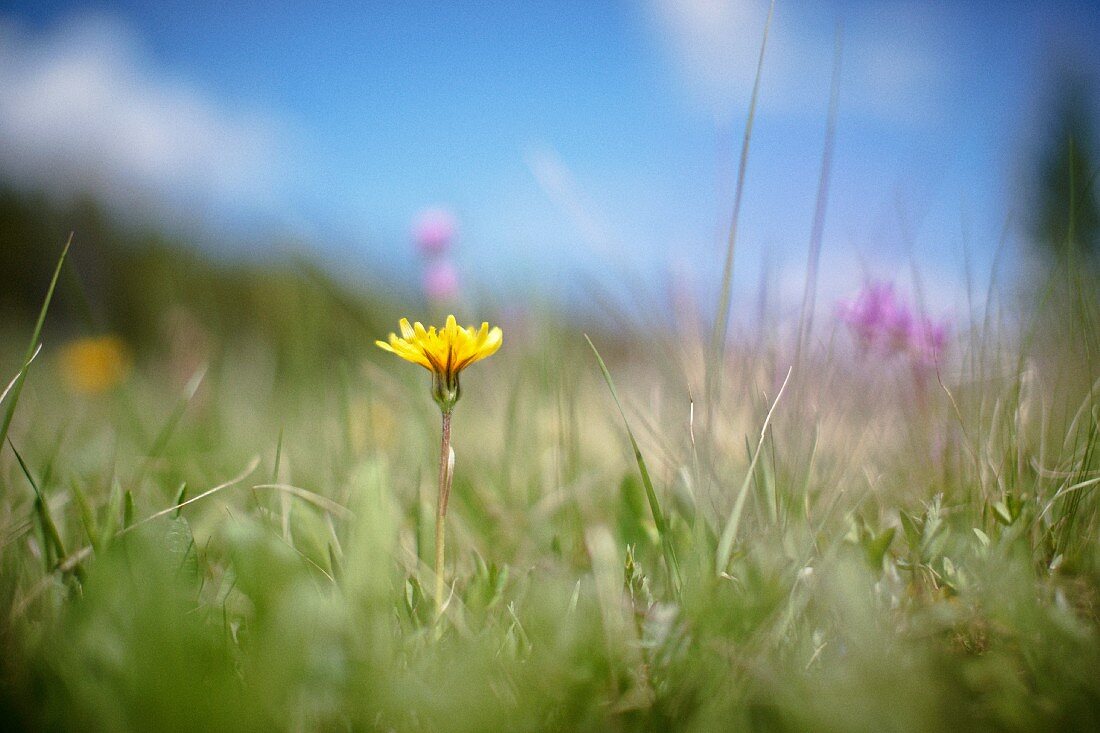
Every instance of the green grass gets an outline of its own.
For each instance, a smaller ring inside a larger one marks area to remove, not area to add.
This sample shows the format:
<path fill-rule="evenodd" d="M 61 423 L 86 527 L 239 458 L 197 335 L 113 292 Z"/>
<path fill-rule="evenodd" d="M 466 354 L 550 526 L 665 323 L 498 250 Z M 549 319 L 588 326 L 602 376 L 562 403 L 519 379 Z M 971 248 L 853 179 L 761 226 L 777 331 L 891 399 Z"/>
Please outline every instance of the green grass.
<path fill-rule="evenodd" d="M 506 332 L 502 352 L 467 371 L 453 421 L 456 468 L 447 540 L 454 594 L 442 620 L 435 622 L 430 595 L 438 419 L 425 372 L 373 349 L 368 313 L 330 297 L 329 286 L 307 277 L 285 286 L 311 307 L 242 338 L 238 324 L 209 325 L 189 349 L 173 348 L 171 328 L 142 348 L 132 377 L 107 396 L 72 396 L 62 387 L 57 356 L 63 336 L 35 327 L 30 344 L 45 343 L 18 393 L 4 398 L 14 417 L 0 456 L 0 717 L 7 727 L 60 730 L 926 730 L 1093 730 L 1100 726 L 1100 546 L 1096 491 L 1100 481 L 1095 305 L 1078 282 L 1069 315 L 1040 310 L 996 318 L 956 339 L 941 372 L 918 379 L 903 365 L 861 360 L 840 348 L 808 347 L 795 364 L 778 339 L 710 365 L 710 344 L 675 333 L 593 334 L 592 341 L 544 313 Z M 286 353 L 296 340 L 314 345 L 327 308 L 350 329 L 334 354 Z M 28 323 L 0 351 L 3 383 L 24 372 Z M 695 399 L 716 367 L 724 384 L 719 402 L 696 413 Z"/>

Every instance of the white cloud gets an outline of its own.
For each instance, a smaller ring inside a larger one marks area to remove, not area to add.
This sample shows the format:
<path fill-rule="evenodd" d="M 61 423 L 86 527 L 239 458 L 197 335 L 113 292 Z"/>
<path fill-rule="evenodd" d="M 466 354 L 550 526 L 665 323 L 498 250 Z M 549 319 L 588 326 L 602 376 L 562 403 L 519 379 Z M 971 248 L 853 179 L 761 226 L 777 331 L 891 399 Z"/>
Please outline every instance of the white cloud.
<path fill-rule="evenodd" d="M 278 178 L 276 149 L 279 136 L 274 121 L 259 115 L 225 109 L 217 102 L 182 83 L 159 77 L 141 54 L 137 43 L 122 26 L 104 18 L 75 18 L 48 34 L 31 34 L 0 18 L 0 173 L 15 182 L 61 194 L 91 191 L 114 206 L 150 205 L 258 205 L 270 198 Z"/>
<path fill-rule="evenodd" d="M 660 34 L 679 69 L 694 101 L 705 109 L 725 117 L 732 105 L 751 89 L 759 53 L 759 47 L 767 15 L 767 3 L 744 0 L 653 0 L 651 4 L 652 16 Z"/>
<path fill-rule="evenodd" d="M 845 27 L 840 112 L 883 121 L 923 123 L 936 116 L 952 66 L 942 47 L 942 23 L 927 8 L 911 3 L 880 4 Z M 650 18 L 694 104 L 725 122 L 741 116 L 751 93 L 769 4 L 768 0 L 649 0 Z M 762 76 L 761 107 L 766 111 L 821 117 L 828 95 L 834 53 L 836 24 L 843 14 L 823 12 L 821 6 L 778 5 L 772 22 Z"/>

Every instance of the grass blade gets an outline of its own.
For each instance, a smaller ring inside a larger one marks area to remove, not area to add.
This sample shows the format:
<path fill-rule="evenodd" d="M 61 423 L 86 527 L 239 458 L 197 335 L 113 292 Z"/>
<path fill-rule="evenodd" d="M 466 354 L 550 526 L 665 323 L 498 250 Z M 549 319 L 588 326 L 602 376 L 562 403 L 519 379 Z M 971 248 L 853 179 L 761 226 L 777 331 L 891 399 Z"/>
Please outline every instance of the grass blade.
<path fill-rule="evenodd" d="M 2 393 L 0 393 L 0 403 L 3 403 L 16 384 L 23 376 L 31 364 L 41 351 L 43 345 L 40 343 L 35 349 L 30 359 L 26 361 L 18 373 L 12 379 Z"/>
<path fill-rule="evenodd" d="M 24 459 L 12 443 L 8 440 L 10 446 L 24 475 L 30 484 L 35 494 L 35 509 L 40 521 L 46 546 L 47 571 L 53 565 L 49 560 L 51 548 L 58 561 L 62 560 L 67 554 L 59 532 L 50 512 L 48 504 Z"/>
<path fill-rule="evenodd" d="M 741 519 L 748 490 L 755 472 L 756 465 L 761 455 L 768 428 L 777 406 L 788 384 L 793 368 L 788 371 L 780 389 L 767 414 L 760 432 L 760 436 L 736 499 L 725 526 L 717 548 L 715 564 L 716 572 L 723 572 L 728 564 L 732 553 L 733 543 L 736 537 Z"/>
<path fill-rule="evenodd" d="M 679 567 L 669 533 L 667 522 L 654 489 L 647 467 L 618 395 L 609 371 L 601 356 L 589 337 L 585 334 L 585 338 L 596 357 L 601 371 L 624 423 L 639 471 L 656 528 L 661 539 L 662 549 L 674 591 L 679 593 L 682 581 Z"/>
<path fill-rule="evenodd" d="M 85 491 L 81 487 L 78 481 L 74 480 L 71 484 L 72 493 L 77 504 L 83 527 L 95 552 L 99 552 L 102 546 L 99 528 L 95 513 Z"/>
<path fill-rule="evenodd" d="M 280 426 L 278 435 L 273 467 L 272 472 L 271 483 L 277 483 L 279 480 L 279 473 L 281 465 L 281 461 L 283 448 L 284 432 L 284 426 Z"/>
<path fill-rule="evenodd" d="M 140 486 L 152 465 L 161 454 L 185 413 L 203 381 L 207 370 L 207 365 L 204 364 L 196 370 L 187 384 L 181 397 L 155 439 L 149 453 L 132 481 L 134 487 Z"/>
<path fill-rule="evenodd" d="M 775 4 L 772 0 L 765 24 L 743 140 L 735 192 L 719 299 L 711 342 L 711 353 L 706 365 L 705 384 L 706 395 L 711 407 L 716 403 L 722 362 L 728 332 L 729 310 L 731 298 L 733 268 L 737 227 L 741 207 L 748 157 L 766 47 Z"/>
<path fill-rule="evenodd" d="M 123 529 L 119 535 L 165 515 L 177 515 L 180 509 L 234 485 L 242 481 L 254 472 L 260 462 L 260 457 L 256 455 L 239 475 L 227 481 L 177 504 L 163 509 L 134 522 Z"/>
<path fill-rule="evenodd" d="M 187 484 L 186 481 L 182 482 L 176 494 L 176 498 L 174 504 L 178 507 L 182 506 L 187 494 Z M 178 508 L 174 516 L 179 518 L 180 512 Z"/>
<path fill-rule="evenodd" d="M 354 513 L 342 505 L 326 497 L 303 488 L 287 484 L 272 483 L 268 484 L 258 484 L 250 487 L 254 490 L 259 489 L 269 489 L 274 490 L 297 497 L 328 513 L 346 519 L 355 517 Z"/>
<path fill-rule="evenodd" d="M 795 363 L 799 363 L 801 355 L 812 330 L 816 298 L 818 272 L 826 211 L 827 207 L 830 176 L 835 140 L 842 56 L 843 36 L 843 28 L 838 23 L 834 53 L 834 64 L 826 126 L 826 130 L 815 210 L 811 230 L 806 279 L 796 347 Z"/>
<path fill-rule="evenodd" d="M 0 448 L 6 439 L 14 413 L 25 379 L 29 365 L 37 353 L 39 346 L 39 340 L 47 312 L 74 235 L 70 233 L 56 266 L 23 360 L 24 365 L 12 384 L 4 391 L 4 398 L 10 394 L 11 398 L 6 407 L 0 429 Z"/>
<path fill-rule="evenodd" d="M 229 480 L 176 505 L 160 510 L 137 521 L 113 535 L 104 532 L 104 540 L 109 539 L 113 536 L 120 536 L 158 518 L 175 513 L 182 508 L 243 481 L 254 472 L 260 462 L 260 457 L 256 456 L 240 474 Z M 23 598 L 12 608 L 11 619 L 19 618 L 37 597 L 46 590 L 53 581 L 52 576 L 48 575 L 27 592 Z M 60 559 L 57 570 L 66 573 L 74 570 L 85 559 L 91 556 L 94 551 L 92 545 L 88 545 Z M 113 508 L 114 515 L 118 514 L 120 508 L 117 502 Z M 116 495 L 121 497 L 121 491 L 116 484 Z"/>

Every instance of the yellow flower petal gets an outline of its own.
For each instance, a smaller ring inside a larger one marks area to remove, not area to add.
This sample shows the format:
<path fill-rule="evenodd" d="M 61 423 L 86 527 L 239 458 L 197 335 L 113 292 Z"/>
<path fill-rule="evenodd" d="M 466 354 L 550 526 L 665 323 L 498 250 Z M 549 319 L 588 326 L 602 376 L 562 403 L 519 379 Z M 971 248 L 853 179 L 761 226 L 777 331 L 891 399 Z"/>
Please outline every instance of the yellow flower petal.
<path fill-rule="evenodd" d="M 502 343 L 502 330 L 498 327 L 490 328 L 488 322 L 483 322 L 478 329 L 473 326 L 460 327 L 453 315 L 449 315 L 442 327 L 426 327 L 420 322 L 410 323 L 408 319 L 402 318 L 399 323 L 401 335 L 391 334 L 388 342 L 376 341 L 378 346 L 408 361 L 424 366 L 448 383 L 454 382 L 459 372 L 470 364 L 490 356 L 498 350 Z"/>

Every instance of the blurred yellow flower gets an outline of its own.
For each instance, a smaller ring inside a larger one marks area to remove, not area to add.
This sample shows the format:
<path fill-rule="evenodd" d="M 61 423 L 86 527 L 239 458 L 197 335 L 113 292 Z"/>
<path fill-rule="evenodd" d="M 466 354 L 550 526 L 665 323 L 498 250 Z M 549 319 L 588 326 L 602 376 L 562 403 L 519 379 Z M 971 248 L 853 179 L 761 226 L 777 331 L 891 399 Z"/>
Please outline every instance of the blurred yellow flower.
<path fill-rule="evenodd" d="M 482 323 L 479 330 L 472 326 L 465 328 L 458 326 L 454 315 L 449 315 L 444 326 L 438 329 L 433 326 L 427 329 L 419 322 L 411 325 L 407 319 L 400 319 L 401 336 L 391 333 L 388 342 L 376 341 L 376 345 L 409 361 L 423 366 L 433 374 L 433 396 L 445 412 L 449 412 L 459 397 L 459 373 L 468 366 L 495 353 L 502 345 L 502 330 L 498 327 L 489 328 L 488 323 Z"/>
<path fill-rule="evenodd" d="M 131 370 L 131 361 L 129 351 L 121 338 L 111 335 L 82 338 L 71 341 L 62 348 L 59 359 L 63 378 L 71 391 L 82 394 L 95 395 L 111 390 L 125 380 Z"/>

